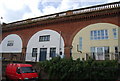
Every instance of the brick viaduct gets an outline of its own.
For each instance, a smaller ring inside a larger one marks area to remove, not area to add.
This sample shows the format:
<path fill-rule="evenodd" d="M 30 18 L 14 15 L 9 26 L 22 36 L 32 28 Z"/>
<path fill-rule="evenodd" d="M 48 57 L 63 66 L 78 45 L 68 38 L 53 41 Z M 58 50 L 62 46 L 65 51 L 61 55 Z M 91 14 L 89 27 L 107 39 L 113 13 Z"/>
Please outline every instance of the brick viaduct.
<path fill-rule="evenodd" d="M 65 53 L 67 58 L 71 57 L 70 56 L 70 49 L 72 46 L 72 41 L 77 32 L 81 30 L 83 28 L 91 24 L 98 23 L 111 23 L 116 25 L 120 27 L 120 2 L 117 2 L 113 3 L 101 5 L 94 6 L 80 9 L 74 10 L 58 13 L 53 14 L 40 17 L 29 19 L 21 21 L 19 21 L 7 24 L 4 24 L 2 28 L 2 39 L 4 39 L 7 35 L 12 34 L 16 34 L 20 36 L 23 42 L 23 46 L 22 53 L 24 56 L 26 52 L 26 47 L 30 38 L 37 32 L 45 29 L 49 29 L 57 31 L 58 33 L 62 32 L 62 34 L 61 34 L 64 39 L 65 45 Z"/>

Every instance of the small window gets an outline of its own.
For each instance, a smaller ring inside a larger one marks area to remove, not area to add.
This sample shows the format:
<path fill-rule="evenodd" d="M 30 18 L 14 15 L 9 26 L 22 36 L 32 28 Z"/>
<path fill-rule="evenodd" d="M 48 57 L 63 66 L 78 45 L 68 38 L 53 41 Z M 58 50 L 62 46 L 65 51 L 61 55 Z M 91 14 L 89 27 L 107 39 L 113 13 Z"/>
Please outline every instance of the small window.
<path fill-rule="evenodd" d="M 45 36 L 40 36 L 39 38 L 39 42 L 50 41 L 50 35 L 43 35 Z"/>
<path fill-rule="evenodd" d="M 114 27 L 113 32 L 114 39 L 117 39 L 118 37 L 118 32 L 116 28 L 115 29 Z"/>
<path fill-rule="evenodd" d="M 14 45 L 14 41 L 13 40 L 9 40 L 11 41 L 8 41 L 7 46 L 13 46 Z"/>
<path fill-rule="evenodd" d="M 37 55 L 37 48 L 33 48 L 32 51 L 32 57 L 36 57 Z"/>

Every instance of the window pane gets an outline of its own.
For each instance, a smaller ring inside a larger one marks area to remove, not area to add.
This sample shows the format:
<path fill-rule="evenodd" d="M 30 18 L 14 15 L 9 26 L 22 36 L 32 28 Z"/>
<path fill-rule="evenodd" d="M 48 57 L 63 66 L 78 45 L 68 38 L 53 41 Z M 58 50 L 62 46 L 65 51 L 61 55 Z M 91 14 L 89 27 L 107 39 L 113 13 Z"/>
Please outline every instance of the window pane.
<path fill-rule="evenodd" d="M 20 68 L 22 72 L 23 73 L 34 73 L 35 72 L 32 67 L 22 67 Z"/>
<path fill-rule="evenodd" d="M 101 30 L 101 39 L 104 39 L 104 30 Z"/>
<path fill-rule="evenodd" d="M 92 58 L 95 59 L 95 47 L 91 47 L 90 51 L 91 49 L 91 52 Z"/>
<path fill-rule="evenodd" d="M 118 47 L 116 45 L 115 49 L 115 53 L 119 53 Z"/>
<path fill-rule="evenodd" d="M 32 57 L 36 57 L 37 55 L 37 48 L 33 48 L 32 53 Z"/>
<path fill-rule="evenodd" d="M 95 47 L 91 47 L 91 52 L 94 53 L 95 53 Z"/>
<path fill-rule="evenodd" d="M 7 46 L 13 46 L 14 42 L 13 40 L 9 41 L 8 40 Z"/>
<path fill-rule="evenodd" d="M 100 30 L 98 32 L 98 36 L 97 38 L 99 41 L 100 37 Z"/>
<path fill-rule="evenodd" d="M 117 39 L 118 35 L 117 29 L 115 28 L 114 27 L 113 32 L 114 39 Z"/>
<path fill-rule="evenodd" d="M 97 31 L 94 31 L 94 40 L 98 39 L 97 38 Z"/>
<path fill-rule="evenodd" d="M 90 35 L 92 41 L 93 39 L 93 31 L 91 31 L 91 37 Z"/>
<path fill-rule="evenodd" d="M 104 47 L 104 53 L 107 54 L 109 53 L 109 47 Z"/>
<path fill-rule="evenodd" d="M 90 35 L 90 39 L 93 40 L 99 40 L 104 39 L 108 39 L 108 31 L 106 30 L 93 30 L 95 31 L 91 31 Z"/>
<path fill-rule="evenodd" d="M 56 55 L 56 48 L 50 48 L 50 57 L 55 57 Z"/>
<path fill-rule="evenodd" d="M 105 30 L 105 39 L 108 39 L 108 32 L 109 31 Z"/>
<path fill-rule="evenodd" d="M 44 36 L 40 36 L 39 38 L 39 42 L 50 41 L 50 35 L 46 35 Z"/>
<path fill-rule="evenodd" d="M 82 37 L 80 37 L 79 40 L 79 50 L 82 51 Z"/>

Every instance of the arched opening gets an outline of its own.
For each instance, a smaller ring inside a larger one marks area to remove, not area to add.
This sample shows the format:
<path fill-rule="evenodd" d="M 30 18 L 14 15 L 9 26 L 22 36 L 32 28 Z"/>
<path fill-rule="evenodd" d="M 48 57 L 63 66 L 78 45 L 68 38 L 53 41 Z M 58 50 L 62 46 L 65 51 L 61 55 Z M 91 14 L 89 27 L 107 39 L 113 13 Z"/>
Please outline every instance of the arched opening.
<path fill-rule="evenodd" d="M 96 60 L 109 60 L 118 59 L 118 57 L 117 57 L 120 51 L 120 43 L 118 42 L 120 38 L 119 33 L 120 27 L 117 26 L 113 24 L 107 23 L 95 23 L 97 24 L 93 24 L 89 25 L 78 32 L 75 36 L 72 43 L 73 48 L 72 49 L 72 55 L 73 59 L 81 58 L 79 59 L 84 60 L 86 60 L 90 58 L 92 58 Z"/>
<path fill-rule="evenodd" d="M 62 34 L 60 34 L 57 32 L 53 30 L 46 29 L 46 30 L 39 31 L 32 36 L 28 42 L 26 54 L 26 61 L 42 61 L 52 59 L 54 57 L 59 56 L 63 57 L 64 55 L 64 41 L 61 35 Z"/>
<path fill-rule="evenodd" d="M 2 53 L 3 58 L 11 60 L 21 60 L 22 48 L 22 41 L 20 37 L 16 34 L 11 34 L 9 35 L 3 39 L 0 45 L 0 53 Z"/>

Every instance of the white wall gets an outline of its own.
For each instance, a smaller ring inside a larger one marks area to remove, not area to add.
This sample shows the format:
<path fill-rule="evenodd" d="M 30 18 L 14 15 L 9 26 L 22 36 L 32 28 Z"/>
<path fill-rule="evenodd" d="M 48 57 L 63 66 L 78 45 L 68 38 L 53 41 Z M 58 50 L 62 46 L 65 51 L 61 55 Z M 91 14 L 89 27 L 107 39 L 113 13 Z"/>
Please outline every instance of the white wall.
<path fill-rule="evenodd" d="M 35 57 L 32 57 L 32 48 L 37 48 L 38 49 L 37 52 L 38 53 L 37 57 L 37 61 L 39 61 L 40 49 L 41 48 L 47 48 L 47 60 L 49 60 L 50 59 L 49 54 L 51 46 L 52 47 L 56 47 L 56 53 L 59 54 L 60 42 L 60 36 L 61 38 L 61 47 L 62 49 L 61 50 L 64 56 L 64 41 L 60 34 L 57 32 L 53 30 L 43 30 L 41 31 L 40 31 L 34 34 L 29 41 L 27 46 L 26 57 L 26 61 L 34 61 Z M 43 36 L 44 35 L 50 35 L 50 41 L 43 42 L 39 42 L 39 36 Z"/>
<path fill-rule="evenodd" d="M 22 51 L 22 41 L 20 37 L 18 35 L 14 34 L 11 34 L 9 35 L 3 39 L 0 45 L 0 53 L 21 53 Z M 7 46 L 8 42 L 9 41 L 13 41 L 13 46 Z"/>

